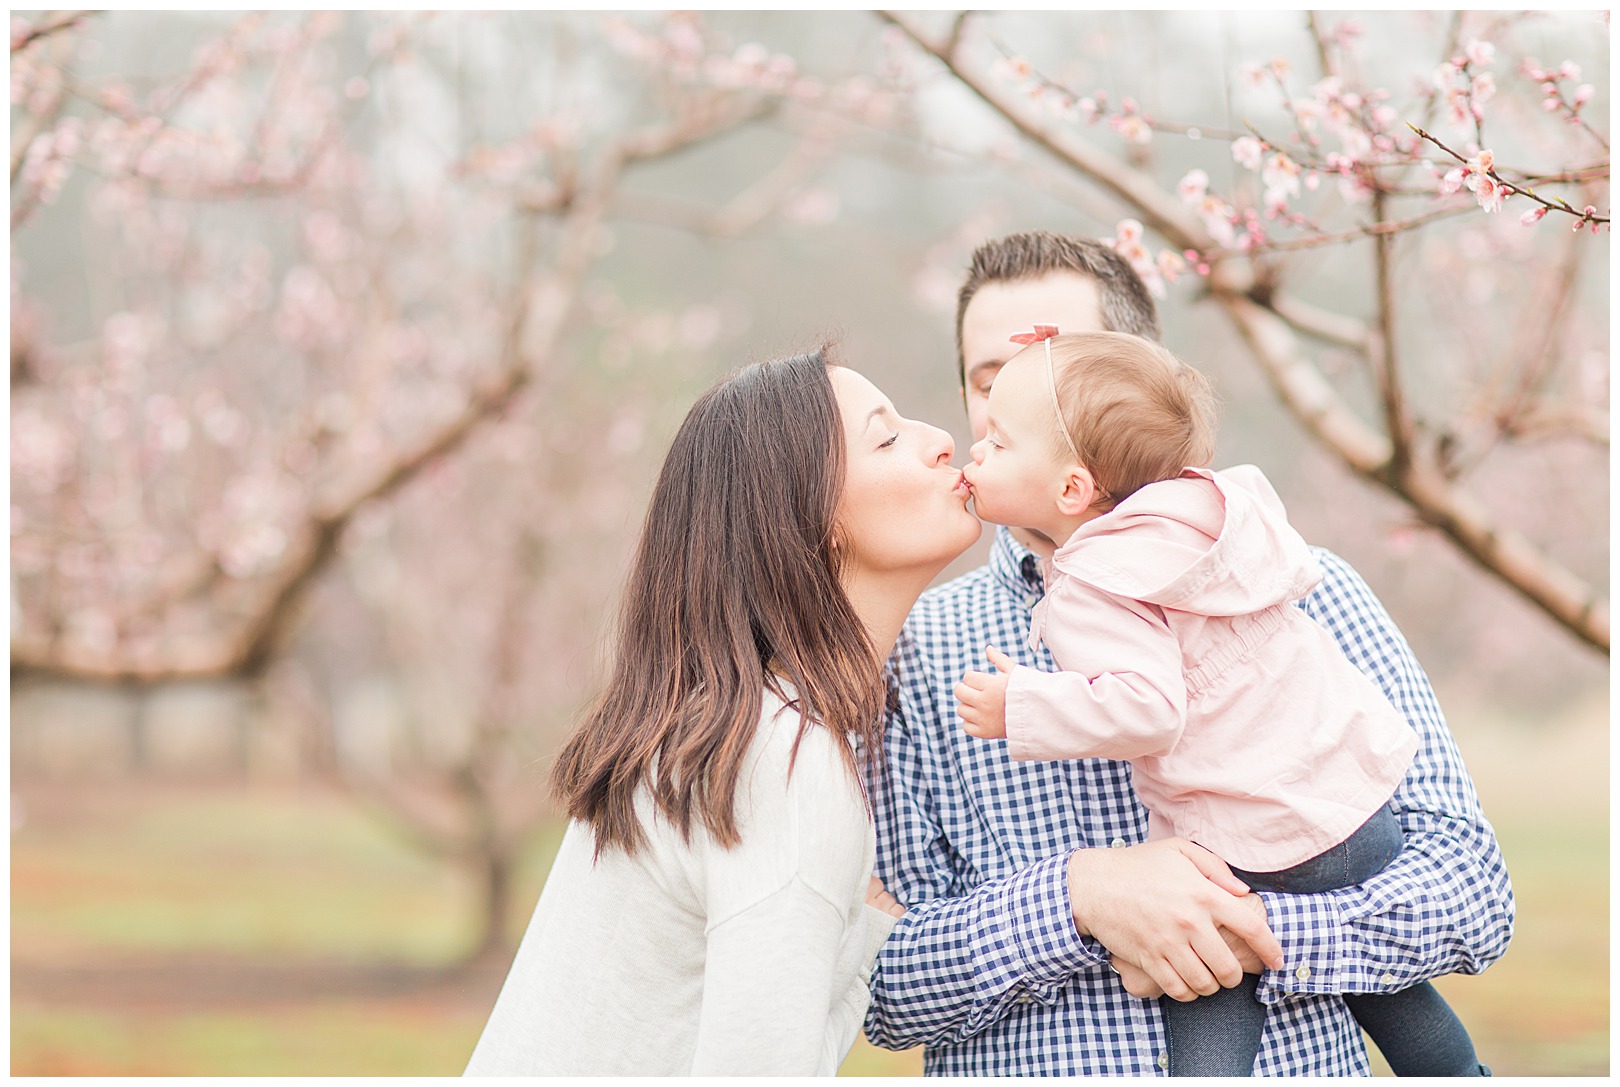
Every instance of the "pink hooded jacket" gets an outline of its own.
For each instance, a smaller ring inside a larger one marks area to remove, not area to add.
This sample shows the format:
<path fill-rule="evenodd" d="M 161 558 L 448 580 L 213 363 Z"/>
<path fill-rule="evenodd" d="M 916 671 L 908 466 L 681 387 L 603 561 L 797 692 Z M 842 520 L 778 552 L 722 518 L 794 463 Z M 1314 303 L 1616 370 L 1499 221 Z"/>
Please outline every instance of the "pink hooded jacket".
<path fill-rule="evenodd" d="M 1258 468 L 1246 465 L 1217 473 L 1188 468 L 1180 478 L 1148 485 L 1074 533 L 1046 565 L 1047 591 L 1032 613 L 1031 646 L 1045 642 L 1063 672 L 1016 667 L 1006 692 L 1008 743 L 1015 759 L 1113 758 L 1131 762 L 1136 791 L 1150 812 L 1149 838 L 1180 836 L 1203 845 L 1237 868 L 1259 872 L 1292 867 L 1343 841 L 1390 799 L 1416 751 L 1416 735 L 1373 683 L 1346 659 L 1330 635 L 1292 603 L 1312 589 L 1323 576 L 1302 537 L 1288 525 L 1282 502 Z"/>

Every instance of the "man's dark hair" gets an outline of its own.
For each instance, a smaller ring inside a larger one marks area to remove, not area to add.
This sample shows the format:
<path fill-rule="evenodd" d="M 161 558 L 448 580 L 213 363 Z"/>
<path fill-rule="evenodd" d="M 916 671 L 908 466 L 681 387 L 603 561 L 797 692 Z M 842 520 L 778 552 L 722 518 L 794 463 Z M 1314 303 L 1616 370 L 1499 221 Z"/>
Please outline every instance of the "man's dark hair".
<path fill-rule="evenodd" d="M 965 383 L 965 362 L 962 351 L 963 317 L 974 295 L 983 284 L 1036 279 L 1056 272 L 1071 272 L 1090 277 L 1097 283 L 1103 329 L 1136 335 L 1158 343 L 1161 339 L 1156 306 L 1143 281 L 1122 257 L 1101 240 L 1077 236 L 1038 231 L 1012 234 L 982 243 L 974 253 L 965 279 L 959 291 L 956 318 L 959 379 Z"/>

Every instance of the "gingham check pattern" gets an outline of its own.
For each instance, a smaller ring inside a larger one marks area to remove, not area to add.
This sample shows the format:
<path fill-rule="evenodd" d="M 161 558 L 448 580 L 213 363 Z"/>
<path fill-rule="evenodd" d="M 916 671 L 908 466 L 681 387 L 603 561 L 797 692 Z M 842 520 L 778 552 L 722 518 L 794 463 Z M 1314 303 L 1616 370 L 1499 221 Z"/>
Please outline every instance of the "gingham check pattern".
<path fill-rule="evenodd" d="M 881 951 L 873 978 L 867 1037 L 886 1048 L 926 1045 L 925 1072 L 931 1075 L 1163 1075 L 1165 1042 L 1158 1005 L 1127 995 L 1096 942 L 1077 937 L 1069 913 L 1065 860 L 1072 849 L 1142 842 L 1148 817 L 1132 791 L 1128 764 L 1110 760 L 1015 763 L 1003 742 L 976 740 L 960 729 L 952 689 L 967 668 L 984 669 L 983 646 L 994 643 L 1019 663 L 1052 670 L 1050 655 L 1028 649 L 1029 609 L 1043 592 L 1035 557 L 1001 529 L 986 566 L 923 595 L 891 660 L 899 695 L 885 739 L 887 772 L 872 783 L 878 834 L 878 875 L 909 910 Z M 1262 895 L 1288 964 L 1263 976 L 1259 994 L 1272 1008 L 1256 1071 L 1262 1075 L 1369 1075 L 1370 1070 L 1359 1029 L 1335 993 L 1394 990 L 1448 972 L 1476 973 L 1501 956 L 1511 935 L 1514 907 L 1506 867 L 1428 682 L 1403 637 L 1357 573 L 1331 553 L 1316 550 L 1325 579 L 1302 607 L 1333 634 L 1351 661 L 1377 682 L 1422 737 L 1415 761 L 1394 801 L 1407 838 L 1403 852 L 1383 873 L 1359 887 L 1316 895 Z"/>

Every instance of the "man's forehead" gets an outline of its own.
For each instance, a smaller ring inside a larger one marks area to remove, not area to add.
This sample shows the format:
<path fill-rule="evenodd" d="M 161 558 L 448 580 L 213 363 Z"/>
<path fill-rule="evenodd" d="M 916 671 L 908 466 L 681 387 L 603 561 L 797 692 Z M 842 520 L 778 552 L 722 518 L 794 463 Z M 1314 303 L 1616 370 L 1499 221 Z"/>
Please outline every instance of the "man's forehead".
<path fill-rule="evenodd" d="M 975 294 L 964 314 L 963 331 L 964 348 L 970 368 L 978 360 L 1007 357 L 1017 346 L 1006 343 L 1006 338 L 1017 332 L 1028 331 L 1037 323 L 1056 324 L 1065 333 L 1103 330 L 1097 284 L 1091 277 L 1065 271 L 1034 278 L 984 284 Z"/>

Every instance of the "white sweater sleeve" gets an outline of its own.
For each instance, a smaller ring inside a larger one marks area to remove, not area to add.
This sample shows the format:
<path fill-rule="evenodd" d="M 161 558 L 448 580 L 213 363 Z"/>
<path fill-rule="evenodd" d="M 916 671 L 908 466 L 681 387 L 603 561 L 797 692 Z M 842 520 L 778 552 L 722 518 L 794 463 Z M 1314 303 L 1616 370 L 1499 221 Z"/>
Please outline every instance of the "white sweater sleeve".
<path fill-rule="evenodd" d="M 769 744 L 737 801 L 742 842 L 730 849 L 708 848 L 703 876 L 708 923 L 703 996 L 692 1074 L 834 1075 L 860 1024 L 850 1005 L 852 996 L 862 997 L 873 958 L 889 928 L 862 903 L 871 868 L 871 830 L 858 784 L 839 761 L 834 738 L 814 728 L 803 740 L 791 778 L 786 774 L 787 744 Z M 785 714 L 778 728 L 797 727 L 797 719 Z"/>
<path fill-rule="evenodd" d="M 845 913 L 800 880 L 794 880 L 762 901 L 710 930 L 705 967 L 703 1002 L 692 1071 L 693 1075 L 809 1075 L 824 1071 L 827 1058 L 830 997 L 837 955 L 845 928 Z"/>

